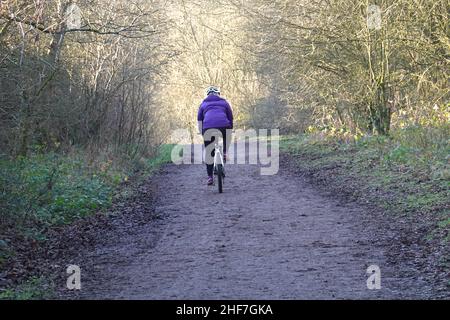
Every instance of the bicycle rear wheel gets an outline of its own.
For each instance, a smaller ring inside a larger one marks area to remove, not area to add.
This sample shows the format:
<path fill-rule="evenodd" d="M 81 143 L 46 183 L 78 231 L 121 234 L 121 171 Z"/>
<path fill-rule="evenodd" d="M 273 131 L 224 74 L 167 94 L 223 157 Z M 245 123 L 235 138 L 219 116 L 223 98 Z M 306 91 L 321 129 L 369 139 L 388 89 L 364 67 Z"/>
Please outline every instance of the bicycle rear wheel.
<path fill-rule="evenodd" d="M 220 163 L 217 167 L 217 171 L 218 185 L 218 189 L 219 193 L 223 193 L 223 176 L 224 178 L 223 165 L 221 164 Z"/>

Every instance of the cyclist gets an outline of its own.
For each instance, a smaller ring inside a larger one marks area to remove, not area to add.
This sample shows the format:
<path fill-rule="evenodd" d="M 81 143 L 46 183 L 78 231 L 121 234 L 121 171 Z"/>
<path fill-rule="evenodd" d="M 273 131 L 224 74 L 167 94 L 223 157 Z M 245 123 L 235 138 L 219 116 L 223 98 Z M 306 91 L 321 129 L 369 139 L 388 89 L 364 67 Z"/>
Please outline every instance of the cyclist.
<path fill-rule="evenodd" d="M 203 135 L 204 139 L 205 148 L 215 141 L 216 136 L 222 136 L 223 142 L 224 161 L 226 160 L 227 154 L 227 141 L 229 144 L 231 130 L 226 129 L 233 129 L 233 114 L 231 106 L 225 99 L 220 96 L 220 88 L 211 85 L 206 92 L 207 96 L 200 105 L 198 112 L 198 124 L 199 132 Z M 208 177 L 207 184 L 212 186 L 214 182 L 213 175 L 213 164 L 207 161 L 207 173 Z M 211 138 L 205 136 L 205 132 L 211 129 L 215 130 Z M 215 150 L 213 149 L 210 156 L 214 157 Z"/>

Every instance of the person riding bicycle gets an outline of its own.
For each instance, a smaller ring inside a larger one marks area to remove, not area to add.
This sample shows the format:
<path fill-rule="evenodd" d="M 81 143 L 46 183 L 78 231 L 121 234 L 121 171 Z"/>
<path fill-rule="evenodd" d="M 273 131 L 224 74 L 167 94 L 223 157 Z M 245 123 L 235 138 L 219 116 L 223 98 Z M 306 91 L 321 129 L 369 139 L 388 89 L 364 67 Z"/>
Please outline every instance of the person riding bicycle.
<path fill-rule="evenodd" d="M 225 99 L 220 96 L 220 88 L 211 85 L 206 92 L 207 96 L 203 101 L 199 107 L 197 120 L 198 120 L 199 133 L 203 135 L 205 147 L 214 142 L 216 137 L 222 137 L 223 141 L 223 147 L 224 161 L 226 160 L 227 154 L 227 141 L 229 144 L 231 130 L 226 129 L 233 129 L 233 112 L 231 106 Z M 213 164 L 207 162 L 207 173 L 208 177 L 207 184 L 212 186 L 214 182 L 213 175 Z M 213 148 L 210 156 L 214 157 L 215 151 Z M 208 131 L 208 136 L 204 135 Z M 209 133 L 213 133 L 211 138 Z M 213 132 L 207 130 L 214 130 Z"/>

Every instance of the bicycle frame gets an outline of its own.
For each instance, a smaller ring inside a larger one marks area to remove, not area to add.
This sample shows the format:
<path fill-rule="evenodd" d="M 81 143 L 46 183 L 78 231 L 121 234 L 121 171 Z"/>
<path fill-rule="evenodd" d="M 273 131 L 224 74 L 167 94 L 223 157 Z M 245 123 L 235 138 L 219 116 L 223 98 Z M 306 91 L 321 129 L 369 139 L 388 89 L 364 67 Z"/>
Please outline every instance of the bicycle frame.
<path fill-rule="evenodd" d="M 214 161 L 213 166 L 215 171 L 216 171 L 217 165 L 220 164 L 223 166 L 224 166 L 223 155 L 222 157 L 221 146 L 217 143 L 215 143 L 215 150 Z"/>

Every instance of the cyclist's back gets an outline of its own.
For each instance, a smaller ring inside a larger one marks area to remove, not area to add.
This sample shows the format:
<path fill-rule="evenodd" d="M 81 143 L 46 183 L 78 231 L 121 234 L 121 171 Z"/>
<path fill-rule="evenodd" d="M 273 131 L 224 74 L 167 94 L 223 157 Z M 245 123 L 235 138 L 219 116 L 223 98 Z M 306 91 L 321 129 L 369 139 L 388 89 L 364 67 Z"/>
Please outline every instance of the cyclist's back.
<path fill-rule="evenodd" d="M 209 94 L 203 101 L 199 109 L 198 114 L 198 121 L 202 121 L 202 135 L 207 129 L 216 128 L 233 128 L 233 120 L 232 111 L 230 106 L 228 102 L 223 98 L 217 95 Z"/>

